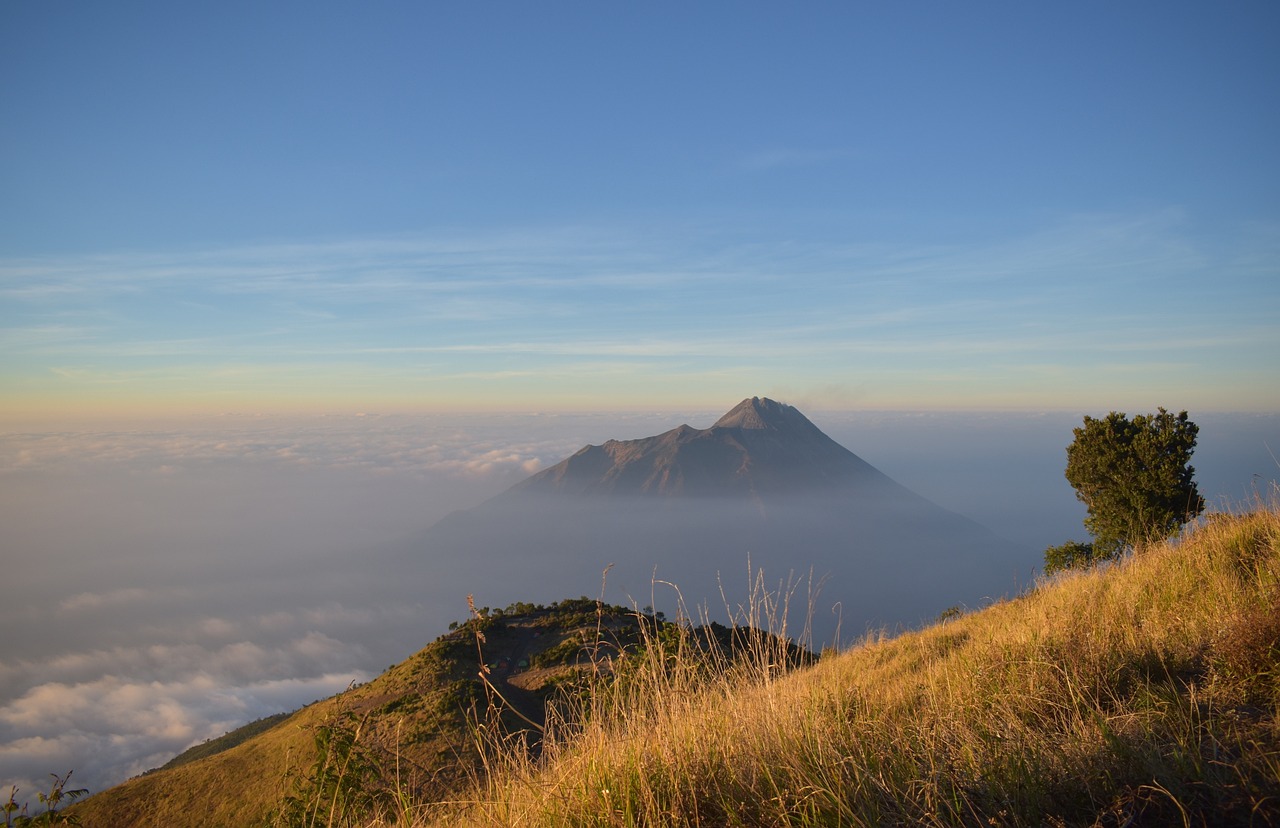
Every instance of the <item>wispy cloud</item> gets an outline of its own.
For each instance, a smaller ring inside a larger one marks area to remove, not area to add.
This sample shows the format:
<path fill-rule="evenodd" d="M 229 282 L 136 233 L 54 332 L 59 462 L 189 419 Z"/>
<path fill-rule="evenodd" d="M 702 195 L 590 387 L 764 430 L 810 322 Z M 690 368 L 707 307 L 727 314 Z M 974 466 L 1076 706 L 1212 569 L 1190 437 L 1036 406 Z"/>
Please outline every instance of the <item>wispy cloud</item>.
<path fill-rule="evenodd" d="M 655 382 L 675 364 L 699 363 L 706 374 L 751 367 L 782 378 L 827 353 L 877 355 L 904 376 L 921 370 L 921 358 L 1000 353 L 1005 362 L 1059 350 L 1062 364 L 1083 369 L 1082 356 L 1161 349 L 1198 350 L 1202 365 L 1237 363 L 1245 337 L 1280 346 L 1268 327 L 1280 305 L 1269 276 L 1280 276 L 1258 251 L 1213 249 L 1198 243 L 1183 212 L 1172 210 L 1068 217 L 1032 232 L 970 243 L 848 241 L 827 236 L 753 239 L 746 232 L 621 233 L 581 226 L 456 238 L 399 237 L 330 243 L 0 263 L 0 288 L 10 299 L 0 321 L 13 389 L 26 394 L 114 386 L 121 392 L 238 395 L 332 392 L 378 397 L 429 384 L 436 393 L 450 393 L 449 382 L 547 380 L 541 386 L 548 395 L 566 392 L 554 379 L 632 361 L 629 372 Z M 1240 241 L 1273 250 L 1271 234 L 1241 230 Z M 479 393 L 459 384 L 454 394 Z"/>
<path fill-rule="evenodd" d="M 59 603 L 59 608 L 65 612 L 74 612 L 84 610 L 93 610 L 147 601 L 154 597 L 153 591 L 135 587 L 107 591 L 102 593 L 84 592 L 62 599 Z"/>

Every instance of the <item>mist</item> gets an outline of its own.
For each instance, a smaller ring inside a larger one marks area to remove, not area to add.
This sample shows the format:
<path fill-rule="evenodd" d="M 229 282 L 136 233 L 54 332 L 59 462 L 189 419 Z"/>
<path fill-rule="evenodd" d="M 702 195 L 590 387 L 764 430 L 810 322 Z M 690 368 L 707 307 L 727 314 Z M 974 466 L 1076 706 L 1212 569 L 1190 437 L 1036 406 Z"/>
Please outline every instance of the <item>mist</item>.
<path fill-rule="evenodd" d="M 588 443 L 651 436 L 685 422 L 706 427 L 721 411 L 636 414 L 439 416 L 247 417 L 102 429 L 29 430 L 0 433 L 0 526 L 5 590 L 0 616 L 6 634 L 0 656 L 0 783 L 20 786 L 19 800 L 33 798 L 49 773 L 75 769 L 74 782 L 95 792 L 167 761 L 180 751 L 249 721 L 330 695 L 407 657 L 466 616 L 466 594 L 489 606 L 600 594 L 602 563 L 618 563 L 607 584 L 607 599 L 650 604 L 653 570 L 600 555 L 552 567 L 553 551 L 529 542 L 497 553 L 481 570 L 468 561 L 424 558 L 411 582 L 389 562 L 413 553 L 441 518 L 479 504 Z M 901 484 L 1005 538 L 1033 565 L 1047 545 L 1084 538 L 1082 506 L 1063 477 L 1065 450 L 1080 414 L 858 413 L 806 412 L 827 434 Z M 1213 507 L 1238 506 L 1274 491 L 1280 467 L 1272 455 L 1280 445 L 1280 415 L 1192 414 L 1202 431 L 1193 461 L 1201 491 Z M 717 577 L 747 581 L 745 558 L 739 574 L 710 564 L 679 587 L 693 604 L 710 592 Z M 794 573 L 765 572 L 769 584 Z"/>

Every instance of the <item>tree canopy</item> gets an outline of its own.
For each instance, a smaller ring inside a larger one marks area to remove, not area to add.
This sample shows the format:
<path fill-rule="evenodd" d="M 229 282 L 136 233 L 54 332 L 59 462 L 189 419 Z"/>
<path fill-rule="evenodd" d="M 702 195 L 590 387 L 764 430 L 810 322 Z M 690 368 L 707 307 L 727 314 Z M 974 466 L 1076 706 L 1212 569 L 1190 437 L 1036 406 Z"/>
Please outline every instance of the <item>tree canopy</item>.
<path fill-rule="evenodd" d="M 1161 407 L 1157 414 L 1129 417 L 1114 411 L 1101 420 L 1086 416 L 1082 427 L 1074 429 L 1074 441 L 1067 449 L 1066 477 L 1088 509 L 1085 526 L 1094 536 L 1094 558 L 1113 557 L 1147 542 L 1168 538 L 1204 510 L 1204 501 L 1198 491 L 1189 461 L 1196 443 L 1198 427 L 1184 411 L 1175 416 Z"/>

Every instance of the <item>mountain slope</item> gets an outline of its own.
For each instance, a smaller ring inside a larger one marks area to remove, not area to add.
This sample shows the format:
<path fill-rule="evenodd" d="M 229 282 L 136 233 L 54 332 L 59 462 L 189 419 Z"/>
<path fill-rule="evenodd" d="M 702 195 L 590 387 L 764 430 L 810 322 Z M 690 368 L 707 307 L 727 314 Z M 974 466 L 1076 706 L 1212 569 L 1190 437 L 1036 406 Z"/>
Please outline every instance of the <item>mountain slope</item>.
<path fill-rule="evenodd" d="M 1280 825 L 1280 508 L 1237 516 L 1215 515 L 1182 540 L 1145 550 L 1117 565 L 1061 575 L 1017 599 L 891 639 L 875 639 L 807 668 L 764 648 L 741 669 L 711 675 L 693 668 L 686 650 L 662 650 L 622 682 L 594 682 L 570 726 L 557 729 L 537 757 L 512 748 L 485 766 L 495 772 L 448 795 L 418 794 L 414 812 L 385 823 L 405 828 L 472 826 L 929 824 L 934 825 Z M 230 751 L 176 768 L 169 787 L 146 787 L 157 773 L 69 808 L 88 825 L 251 825 L 259 811 L 244 806 L 258 780 L 284 766 L 279 727 Z M 395 713 L 424 699 L 421 662 L 471 649 L 468 630 L 450 635 L 367 686 L 343 694 L 341 707 Z M 545 609 L 514 608 L 515 638 L 493 647 L 511 657 L 549 615 Z M 587 632 L 609 625 L 583 602 L 567 602 L 557 624 Z M 308 707 L 314 721 L 337 708 Z M 562 650 L 553 636 L 544 653 Z M 398 720 L 385 717 L 375 731 Z"/>

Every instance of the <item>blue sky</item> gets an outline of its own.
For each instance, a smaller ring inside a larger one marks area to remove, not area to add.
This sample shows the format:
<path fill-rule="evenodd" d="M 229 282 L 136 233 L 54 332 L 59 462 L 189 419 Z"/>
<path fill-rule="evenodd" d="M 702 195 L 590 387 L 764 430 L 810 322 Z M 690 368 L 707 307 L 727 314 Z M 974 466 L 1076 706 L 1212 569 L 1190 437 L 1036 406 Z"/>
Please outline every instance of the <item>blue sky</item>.
<path fill-rule="evenodd" d="M 0 414 L 10 418 L 239 410 L 589 409 L 728 405 L 754 393 L 827 408 L 1280 410 L 1280 51 L 1280 11 L 1272 4 L 679 4 L 224 3 L 196 8 L 149 2 L 101 6 L 13 2 L 0 7 L 0 365 Z"/>

